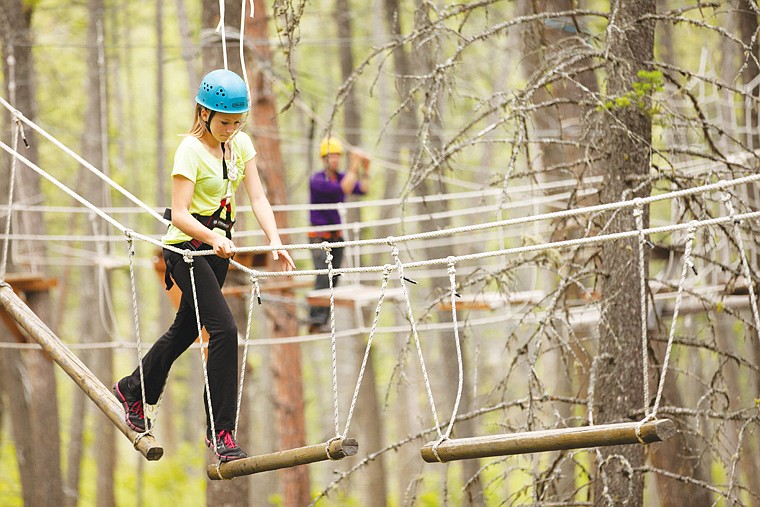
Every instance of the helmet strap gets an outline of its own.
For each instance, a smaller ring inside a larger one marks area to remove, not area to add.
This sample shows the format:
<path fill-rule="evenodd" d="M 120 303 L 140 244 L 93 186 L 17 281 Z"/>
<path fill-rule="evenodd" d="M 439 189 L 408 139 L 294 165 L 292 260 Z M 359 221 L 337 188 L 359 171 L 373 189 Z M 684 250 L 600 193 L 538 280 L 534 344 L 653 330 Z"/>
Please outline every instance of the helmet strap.
<path fill-rule="evenodd" d="M 226 180 L 228 179 L 228 171 L 225 158 L 225 143 L 223 142 L 221 143 L 222 155 L 222 161 L 223 175 L 223 179 Z"/>
<path fill-rule="evenodd" d="M 211 132 L 210 123 L 214 116 L 216 112 L 216 111 L 206 108 L 207 111 L 209 111 L 209 116 L 207 120 L 205 121 L 205 125 L 208 131 Z"/>

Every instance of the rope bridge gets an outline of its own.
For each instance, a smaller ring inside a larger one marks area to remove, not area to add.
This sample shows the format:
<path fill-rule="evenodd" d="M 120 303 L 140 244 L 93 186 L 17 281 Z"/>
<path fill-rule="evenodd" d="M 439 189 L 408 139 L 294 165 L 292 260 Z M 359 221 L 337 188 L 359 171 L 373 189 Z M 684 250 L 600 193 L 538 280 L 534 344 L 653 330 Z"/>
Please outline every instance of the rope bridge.
<path fill-rule="evenodd" d="M 667 439 L 676 434 L 672 421 L 657 418 L 686 281 L 693 267 L 692 250 L 698 229 L 727 225 L 740 254 L 742 272 L 748 283 L 749 298 L 755 327 L 760 330 L 760 323 L 749 263 L 745 254 L 741 231 L 742 222 L 760 219 L 760 211 L 735 213 L 730 190 L 736 186 L 757 183 L 760 174 L 748 176 L 648 197 L 401 236 L 318 244 L 294 244 L 283 247 L 292 251 L 319 248 L 327 251 L 328 269 L 285 272 L 260 271 L 232 261 L 235 267 L 248 274 L 251 284 L 243 363 L 247 356 L 255 302 L 261 299 L 260 281 L 265 278 L 302 277 L 327 274 L 330 281 L 329 295 L 334 425 L 334 437 L 323 443 L 209 466 L 207 472 L 210 479 L 222 479 L 357 454 L 358 444 L 348 433 L 391 275 L 396 276 L 420 364 L 437 439 L 424 445 L 420 452 L 426 462 L 437 462 L 566 449 L 655 442 Z M 589 403 L 589 426 L 564 428 L 466 438 L 450 438 L 462 397 L 464 372 L 459 334 L 457 266 L 490 258 L 516 256 L 526 253 L 568 249 L 630 239 L 638 240 L 641 323 L 641 350 L 644 360 L 643 382 L 644 400 L 651 399 L 646 354 L 647 349 L 645 252 L 651 235 L 685 232 L 683 261 L 665 356 L 653 405 L 643 407 L 645 417 L 638 422 L 593 425 L 593 403 Z M 23 124 L 35 130 L 72 156 L 84 166 L 163 224 L 168 224 L 158 213 L 50 136 L 0 97 L 0 103 L 12 113 L 16 136 L 12 147 L 0 141 L 0 147 L 12 156 L 8 215 L 0 276 L 0 301 L 4 307 L 120 429 L 147 459 L 159 459 L 163 453 L 150 432 L 137 434 L 125 426 L 118 404 L 110 393 L 71 352 L 24 304 L 5 281 L 16 166 L 20 162 L 121 232 L 126 239 L 138 360 L 142 357 L 138 301 L 134 272 L 135 240 L 180 253 L 193 271 L 192 264 L 195 256 L 214 255 L 209 251 L 190 252 L 162 243 L 153 237 L 132 230 L 78 194 L 18 152 L 18 139 L 23 136 Z M 610 211 L 633 213 L 637 227 L 633 230 L 413 262 L 402 262 L 399 246 L 415 240 L 429 241 L 435 238 L 561 219 Z M 430 266 L 446 266 L 449 281 L 448 298 L 457 353 L 458 377 L 457 395 L 448 425 L 441 424 L 436 406 L 408 286 L 415 283 L 406 272 Z M 349 409 L 342 428 L 338 403 L 337 358 L 334 275 L 352 273 L 380 274 L 381 289 Z M 652 203 L 711 192 L 722 192 L 722 201 L 728 213 L 724 216 L 647 228 L 643 226 L 644 209 Z M 370 246 L 385 248 L 393 263 L 333 269 L 331 252 L 332 248 Z M 279 247 L 238 247 L 237 252 L 265 253 Z M 242 368 L 238 396 L 238 417 L 244 384 L 246 368 Z M 208 387 L 204 345 L 200 343 L 205 382 Z"/>

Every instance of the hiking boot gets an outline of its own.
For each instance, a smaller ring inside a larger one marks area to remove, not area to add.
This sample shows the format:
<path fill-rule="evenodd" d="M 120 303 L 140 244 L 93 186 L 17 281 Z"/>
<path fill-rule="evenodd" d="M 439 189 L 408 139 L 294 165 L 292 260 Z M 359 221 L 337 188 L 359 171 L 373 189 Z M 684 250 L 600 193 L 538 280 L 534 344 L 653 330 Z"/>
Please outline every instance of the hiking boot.
<path fill-rule="evenodd" d="M 214 451 L 220 462 L 226 462 L 249 457 L 246 452 L 240 448 L 236 442 L 232 432 L 228 430 L 221 430 L 217 433 L 216 444 Z M 210 433 L 207 433 L 206 440 L 207 447 L 212 448 L 214 444 L 210 437 Z"/>
<path fill-rule="evenodd" d="M 124 407 L 125 413 L 125 419 L 129 427 L 138 432 L 143 433 L 146 431 L 146 421 L 142 399 L 138 396 L 134 396 L 132 392 L 128 389 L 128 385 L 127 378 L 125 377 L 113 385 L 112 389 L 115 395 Z M 148 423 L 148 428 L 150 427 L 150 423 Z"/>

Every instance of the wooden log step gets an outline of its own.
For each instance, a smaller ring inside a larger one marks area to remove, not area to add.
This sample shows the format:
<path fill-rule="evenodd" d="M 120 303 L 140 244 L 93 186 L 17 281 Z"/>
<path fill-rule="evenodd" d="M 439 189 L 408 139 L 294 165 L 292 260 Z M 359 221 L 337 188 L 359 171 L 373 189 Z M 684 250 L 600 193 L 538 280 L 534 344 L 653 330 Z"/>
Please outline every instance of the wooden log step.
<path fill-rule="evenodd" d="M 440 462 L 467 459 L 572 449 L 640 443 L 635 432 L 639 422 L 621 423 L 534 431 L 444 440 L 436 449 Z M 676 434 L 675 424 L 669 419 L 658 419 L 641 424 L 640 431 L 641 442 L 649 443 L 667 440 Z M 430 442 L 421 448 L 421 455 L 426 462 L 433 463 L 439 462 L 433 451 L 434 442 Z"/>
<path fill-rule="evenodd" d="M 163 454 L 163 448 L 156 443 L 155 439 L 151 434 L 143 435 L 133 430 L 127 425 L 123 408 L 112 393 L 81 361 L 38 317 L 14 292 L 12 288 L 6 283 L 0 283 L 0 302 L 6 311 L 42 348 L 77 384 L 83 391 L 133 444 L 136 449 L 148 460 L 153 461 L 160 459 Z"/>
<path fill-rule="evenodd" d="M 319 444 L 272 453 L 255 456 L 228 462 L 208 465 L 207 470 L 208 477 L 213 480 L 230 479 L 235 477 L 302 465 L 329 460 L 338 460 L 348 456 L 354 456 L 358 451 L 358 442 L 352 438 L 342 438 Z"/>

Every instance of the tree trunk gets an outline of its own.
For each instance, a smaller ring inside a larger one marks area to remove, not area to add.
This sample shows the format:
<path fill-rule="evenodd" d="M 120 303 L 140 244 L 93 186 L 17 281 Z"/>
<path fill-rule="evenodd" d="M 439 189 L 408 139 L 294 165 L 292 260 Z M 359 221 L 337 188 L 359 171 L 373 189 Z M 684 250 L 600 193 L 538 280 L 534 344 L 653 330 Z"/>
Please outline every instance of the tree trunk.
<path fill-rule="evenodd" d="M 105 91 L 104 30 L 104 0 L 88 0 L 89 17 L 87 70 L 85 87 L 86 101 L 81 153 L 83 158 L 105 173 L 109 172 L 106 155 L 107 151 L 107 116 Z M 110 274 L 100 264 L 89 267 L 83 267 L 80 294 L 80 328 L 83 341 L 97 342 L 111 336 L 114 328 L 111 316 L 103 313 L 107 307 L 101 298 L 107 297 L 99 289 L 110 291 Z M 114 484 L 115 462 L 115 430 L 109 420 L 98 413 L 95 417 L 95 458 L 98 471 L 96 482 L 96 506 L 101 507 L 115 506 Z M 112 350 L 93 350 L 90 355 L 92 372 L 107 386 L 113 381 Z M 96 206 L 104 206 L 108 204 L 107 190 L 101 180 L 88 172 L 83 175 L 83 196 Z M 89 234 L 101 234 L 102 221 L 84 222 Z M 107 247 L 95 244 L 94 258 L 100 258 L 108 254 Z"/>
<path fill-rule="evenodd" d="M 594 397 L 593 416 L 595 424 L 622 420 L 634 409 L 644 406 L 642 391 L 641 329 L 637 241 L 604 242 L 601 257 L 601 289 L 603 297 L 599 330 L 600 341 Z M 646 180 L 650 170 L 651 119 L 644 109 L 633 105 L 616 107 L 612 110 L 603 112 L 599 132 L 603 159 L 607 172 L 601 192 L 601 202 L 608 203 L 628 198 L 649 196 L 650 187 Z M 655 13 L 655 0 L 622 0 L 611 15 L 612 28 L 608 30 L 607 93 L 614 98 L 624 96 L 631 91 L 639 70 L 647 69 L 653 55 L 654 25 L 653 20 L 641 21 L 642 16 Z M 644 462 L 643 446 L 601 448 L 597 455 L 597 477 L 595 483 L 595 505 L 643 505 L 643 477 L 637 470 Z M 616 214 L 609 220 L 608 233 L 635 230 L 636 224 L 632 213 L 628 210 Z M 649 220 L 646 212 L 643 227 L 648 227 Z M 635 195 L 630 195 L 630 190 L 639 185 Z M 648 264 L 643 271 L 648 272 Z"/>
<path fill-rule="evenodd" d="M 34 350 L 17 354 L 8 354 L 14 361 L 5 365 L 4 371 L 14 376 L 14 380 L 3 384 L 3 389 L 11 396 L 12 404 L 13 430 L 25 505 L 64 505 L 59 434 L 57 430 L 60 426 L 54 365 L 42 351 Z M 18 0 L 1 0 L 0 5 L 0 30 L 2 34 L 4 93 L 15 107 L 32 120 L 36 120 L 35 77 L 30 29 L 34 5 Z M 29 200 L 41 195 L 40 178 L 18 162 L 16 170 L 16 185 L 13 198 L 16 203 L 34 204 Z M 39 269 L 46 254 L 45 244 L 27 252 L 21 264 L 9 258 L 7 268 L 9 272 L 14 271 L 41 274 Z M 27 294 L 27 304 L 42 319 L 49 322 L 51 313 L 49 292 Z M 45 234 L 45 226 L 39 214 L 27 213 L 23 220 L 18 220 L 20 234 Z M 30 148 L 22 148 L 24 156 L 34 163 L 38 162 L 37 136 L 27 130 L 26 137 Z M 0 187 L 3 200 L 8 194 L 8 179 L 3 178 Z"/>
<path fill-rule="evenodd" d="M 265 1 L 257 0 L 254 2 L 255 20 L 247 25 L 246 36 L 254 42 L 254 60 L 260 63 L 253 77 L 251 94 L 254 99 L 252 111 L 256 147 L 258 152 L 257 161 L 261 176 L 267 189 L 268 198 L 273 205 L 287 204 L 288 196 L 279 138 L 276 104 L 271 82 L 260 69 L 271 66 L 271 55 L 268 45 L 258 43 L 268 40 L 268 15 Z M 301 362 L 301 349 L 298 343 L 280 345 L 272 348 L 272 367 L 275 383 L 276 418 L 279 435 L 279 444 L 282 450 L 306 446 L 306 437 Z M 280 472 L 283 488 L 283 506 L 288 507 L 298 507 L 309 504 L 310 498 L 310 483 L 307 466 L 297 466 Z M 298 332 L 294 304 L 281 304 L 271 312 L 272 337 L 295 336 Z M 288 227 L 287 216 L 283 213 L 276 213 L 275 217 L 279 228 Z M 288 243 L 287 237 L 282 236 L 282 242 Z"/>

